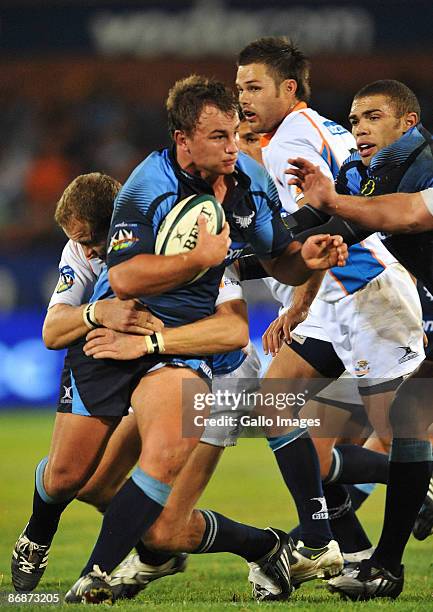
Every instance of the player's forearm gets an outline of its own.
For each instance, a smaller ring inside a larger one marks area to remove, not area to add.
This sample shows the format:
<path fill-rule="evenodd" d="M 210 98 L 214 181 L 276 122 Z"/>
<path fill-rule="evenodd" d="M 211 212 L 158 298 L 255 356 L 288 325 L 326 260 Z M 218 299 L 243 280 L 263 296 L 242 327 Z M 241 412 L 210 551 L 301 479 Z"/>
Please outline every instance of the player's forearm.
<path fill-rule="evenodd" d="M 56 304 L 48 310 L 43 326 L 42 335 L 45 346 L 50 349 L 57 350 L 64 348 L 70 344 L 88 333 L 89 327 L 85 325 L 83 318 L 83 312 L 86 305 L 78 306 L 72 306 L 65 304 Z"/>
<path fill-rule="evenodd" d="M 296 312 L 302 313 L 308 311 L 320 288 L 325 272 L 323 271 L 315 271 L 309 279 L 302 285 L 295 288 L 290 309 Z"/>
<path fill-rule="evenodd" d="M 271 260 L 261 260 L 262 265 L 268 273 L 270 277 L 273 277 L 281 283 L 293 286 L 303 285 L 311 276 L 313 271 L 307 267 L 305 262 L 301 254 L 301 250 L 302 244 L 296 241 L 292 241 L 288 246 L 284 252 L 278 257 Z"/>
<path fill-rule="evenodd" d="M 140 254 L 126 261 L 113 266 L 109 271 L 109 280 L 114 293 L 121 299 L 127 299 L 147 295 L 159 295 L 189 281 L 204 268 L 202 266 L 192 252 L 173 256 Z"/>
<path fill-rule="evenodd" d="M 200 321 L 177 328 L 167 328 L 162 332 L 165 346 L 165 352 L 169 354 L 204 355 L 230 352 L 246 346 L 249 340 L 248 322 L 239 314 L 226 315 L 223 319 L 216 314 Z"/>
<path fill-rule="evenodd" d="M 396 193 L 387 195 L 373 197 L 369 198 L 339 195 L 336 199 L 332 210 L 339 216 L 349 221 L 353 221 L 366 228 L 374 230 L 395 233 L 415 233 L 425 231 L 433 228 L 433 217 L 429 212 L 420 194 L 412 194 Z"/>

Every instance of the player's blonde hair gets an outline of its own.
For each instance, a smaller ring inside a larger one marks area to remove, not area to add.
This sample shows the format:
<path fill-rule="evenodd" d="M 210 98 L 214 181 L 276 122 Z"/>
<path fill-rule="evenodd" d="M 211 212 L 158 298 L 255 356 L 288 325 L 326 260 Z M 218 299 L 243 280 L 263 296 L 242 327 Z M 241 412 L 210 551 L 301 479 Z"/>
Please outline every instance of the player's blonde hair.
<path fill-rule="evenodd" d="M 121 187 L 120 183 L 112 177 L 96 172 L 78 176 L 67 186 L 56 206 L 55 215 L 55 220 L 60 227 L 67 227 L 74 218 L 88 223 L 92 234 L 97 235 L 108 232 L 113 210 L 114 201 Z"/>

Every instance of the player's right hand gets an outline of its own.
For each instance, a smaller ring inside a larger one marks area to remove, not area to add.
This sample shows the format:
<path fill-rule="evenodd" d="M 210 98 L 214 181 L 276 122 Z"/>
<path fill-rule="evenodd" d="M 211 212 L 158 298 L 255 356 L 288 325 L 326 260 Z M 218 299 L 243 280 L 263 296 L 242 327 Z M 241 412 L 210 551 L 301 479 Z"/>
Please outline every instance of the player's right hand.
<path fill-rule="evenodd" d="M 164 326 L 163 322 L 152 314 L 142 303 L 135 299 L 121 300 L 115 298 L 111 299 L 98 301 L 95 308 L 95 315 L 97 320 L 103 327 L 122 332 L 143 335 L 151 335 L 156 332 L 161 332 Z"/>
<path fill-rule="evenodd" d="M 225 259 L 231 244 L 231 240 L 229 236 L 230 230 L 228 223 L 226 221 L 220 233 L 216 235 L 210 234 L 207 228 L 207 222 L 205 216 L 201 215 L 198 218 L 198 235 L 196 247 L 191 251 L 191 257 L 195 259 L 202 269 L 206 269 L 221 264 Z"/>
<path fill-rule="evenodd" d="M 297 158 L 287 160 L 293 166 L 289 168 L 284 172 L 293 178 L 288 179 L 288 185 L 295 185 L 303 191 L 305 200 L 316 208 L 324 210 L 330 214 L 335 213 L 337 206 L 337 194 L 335 190 L 334 184 L 331 179 L 324 175 L 318 166 L 307 160 L 302 158 Z"/>
<path fill-rule="evenodd" d="M 143 338 L 132 334 L 127 334 L 110 329 L 102 328 L 97 328 L 88 333 L 86 337 L 86 343 L 83 348 L 85 354 L 96 359 L 103 359 L 108 358 L 118 360 L 129 360 L 136 359 L 147 353 L 146 345 Z"/>

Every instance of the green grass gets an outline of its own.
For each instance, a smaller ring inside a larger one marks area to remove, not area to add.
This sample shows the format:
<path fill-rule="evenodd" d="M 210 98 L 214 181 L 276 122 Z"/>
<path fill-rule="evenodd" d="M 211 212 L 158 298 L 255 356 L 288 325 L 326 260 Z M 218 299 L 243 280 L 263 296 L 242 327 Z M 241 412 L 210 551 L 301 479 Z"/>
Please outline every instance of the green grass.
<path fill-rule="evenodd" d="M 272 455 L 263 440 L 241 440 L 238 447 L 225 452 L 218 469 L 200 503 L 201 507 L 213 508 L 235 519 L 261 526 L 271 525 L 288 529 L 295 521 L 294 507 L 276 469 Z M 13 545 L 31 512 L 34 467 L 39 459 L 47 453 L 52 426 L 53 415 L 39 411 L 22 413 L 0 413 L 0 441 L 1 457 L 0 480 L 0 595 L 12 591 L 10 576 L 10 556 Z M 257 610 L 257 605 L 251 600 L 246 566 L 243 560 L 232 555 L 217 554 L 191 556 L 187 573 L 156 582 L 134 601 L 115 604 L 128 611 L 144 609 L 151 611 L 180 610 L 240 611 Z M 404 592 L 396 602 L 385 600 L 355 604 L 343 601 L 327 592 L 318 580 L 300 588 L 287 603 L 263 604 L 261 608 L 282 610 L 287 607 L 294 607 L 298 610 L 320 610 L 324 612 L 367 609 L 418 611 L 433 608 L 433 581 L 431 564 L 433 560 L 433 538 L 421 544 L 412 538 L 409 543 L 405 558 L 407 579 Z M 38 590 L 64 593 L 76 579 L 94 543 L 101 518 L 94 509 L 75 501 L 65 512 L 50 557 L 50 563 Z M 379 533 L 383 511 L 384 489 L 380 486 L 362 508 L 359 515 L 369 535 L 376 541 Z M 3 600 L 2 608 L 20 610 L 41 609 L 35 605 L 8 606 Z M 42 606 L 46 609 L 59 609 L 59 606 Z"/>

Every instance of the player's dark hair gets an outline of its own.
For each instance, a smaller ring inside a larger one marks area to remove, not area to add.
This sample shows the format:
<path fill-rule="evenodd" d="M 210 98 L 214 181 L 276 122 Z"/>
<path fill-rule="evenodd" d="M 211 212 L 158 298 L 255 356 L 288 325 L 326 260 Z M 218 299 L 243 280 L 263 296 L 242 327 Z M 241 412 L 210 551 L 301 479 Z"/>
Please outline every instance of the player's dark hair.
<path fill-rule="evenodd" d="M 56 206 L 55 215 L 55 220 L 60 227 L 67 227 L 74 218 L 88 223 L 92 236 L 103 237 L 107 235 L 113 211 L 114 201 L 121 187 L 120 183 L 108 175 L 95 172 L 78 176 L 67 186 Z"/>
<path fill-rule="evenodd" d="M 366 85 L 359 90 L 354 96 L 354 100 L 365 97 L 375 95 L 382 95 L 388 98 L 396 110 L 397 117 L 401 117 L 407 113 L 412 112 L 417 113 L 419 120 L 421 115 L 421 111 L 418 99 L 412 90 L 403 83 L 396 80 L 389 79 L 387 80 L 379 80 Z"/>
<path fill-rule="evenodd" d="M 266 65 L 277 86 L 283 81 L 287 79 L 294 79 L 297 83 L 296 97 L 300 100 L 308 102 L 311 93 L 309 80 L 310 74 L 310 63 L 308 59 L 304 54 L 289 38 L 281 36 L 282 37 L 264 37 L 250 43 L 238 54 L 237 67 L 256 63 Z"/>
<path fill-rule="evenodd" d="M 171 137 L 176 130 L 180 130 L 189 135 L 193 133 L 197 126 L 198 121 L 204 107 L 209 104 L 214 106 L 225 114 L 233 115 L 237 113 L 238 109 L 238 103 L 233 92 L 222 83 L 213 79 L 197 75 L 192 75 L 176 82 L 170 90 L 167 98 L 166 105 L 168 116 L 168 127 Z"/>

